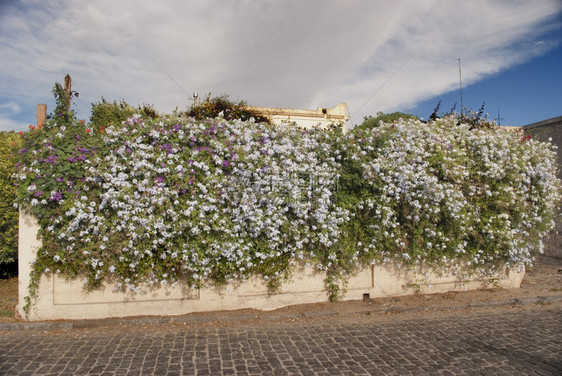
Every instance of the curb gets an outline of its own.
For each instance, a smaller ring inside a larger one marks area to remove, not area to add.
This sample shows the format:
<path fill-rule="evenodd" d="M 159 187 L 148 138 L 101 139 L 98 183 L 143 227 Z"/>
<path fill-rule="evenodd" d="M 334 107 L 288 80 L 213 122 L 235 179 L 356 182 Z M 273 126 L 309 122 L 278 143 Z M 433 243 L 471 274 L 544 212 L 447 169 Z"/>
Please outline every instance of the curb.
<path fill-rule="evenodd" d="M 483 308 L 549 304 L 562 302 L 562 294 L 553 296 L 539 296 L 532 298 L 515 298 L 502 301 L 474 302 L 467 305 L 419 307 L 407 308 L 395 307 L 354 311 L 342 313 L 335 311 L 329 311 L 293 314 L 262 315 L 258 314 L 228 314 L 224 315 L 214 314 L 191 316 L 158 317 L 140 318 L 115 318 L 75 321 L 56 321 L 5 323 L 0 323 L 0 331 L 57 330 L 84 329 L 106 327 L 116 327 L 122 325 L 157 325 L 189 323 L 194 324 L 202 324 L 216 322 L 239 322 L 255 320 L 271 320 L 290 319 L 297 320 L 302 318 L 331 317 L 347 315 L 363 315 L 390 314 L 414 312 L 427 312 L 441 310 L 457 310 L 469 308 Z"/>

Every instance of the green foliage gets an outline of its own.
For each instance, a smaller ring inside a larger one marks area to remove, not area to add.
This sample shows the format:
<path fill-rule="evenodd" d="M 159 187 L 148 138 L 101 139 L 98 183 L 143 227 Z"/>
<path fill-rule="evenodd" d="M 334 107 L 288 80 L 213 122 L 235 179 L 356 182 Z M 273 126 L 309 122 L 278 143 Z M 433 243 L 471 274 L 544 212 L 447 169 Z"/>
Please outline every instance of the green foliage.
<path fill-rule="evenodd" d="M 385 114 L 379 111 L 375 117 L 369 116 L 364 118 L 364 122 L 353 130 L 364 130 L 374 128 L 380 126 L 381 122 L 389 124 L 399 121 L 400 119 L 409 120 L 407 119 L 420 120 L 414 115 L 408 114 L 400 112 L 394 112 L 389 114 Z"/>
<path fill-rule="evenodd" d="M 19 149 L 21 141 L 21 136 L 13 132 L 0 132 L 0 277 L 7 277 L 11 272 L 9 264 L 13 264 L 17 261 L 18 249 L 18 208 L 13 206 L 16 201 L 16 189 L 14 185 L 14 175 L 17 171 L 14 161 L 14 155 Z"/>
<path fill-rule="evenodd" d="M 114 101 L 112 104 L 102 97 L 101 101 L 92 104 L 92 111 L 90 119 L 90 125 L 94 130 L 98 130 L 102 127 L 105 128 L 111 125 L 119 124 L 121 123 L 135 114 L 139 114 L 145 118 L 158 118 L 160 116 L 153 106 L 145 104 L 141 106 L 135 107 L 129 104 L 122 99 L 120 102 Z"/>
<path fill-rule="evenodd" d="M 246 102 L 242 100 L 238 102 L 235 102 L 229 99 L 228 95 L 224 95 L 213 97 L 209 93 L 203 101 L 196 102 L 183 114 L 198 120 L 203 120 L 209 118 L 214 118 L 221 116 L 228 120 L 237 119 L 245 121 L 254 118 L 255 122 L 270 123 L 269 119 L 261 115 L 249 108 Z"/>

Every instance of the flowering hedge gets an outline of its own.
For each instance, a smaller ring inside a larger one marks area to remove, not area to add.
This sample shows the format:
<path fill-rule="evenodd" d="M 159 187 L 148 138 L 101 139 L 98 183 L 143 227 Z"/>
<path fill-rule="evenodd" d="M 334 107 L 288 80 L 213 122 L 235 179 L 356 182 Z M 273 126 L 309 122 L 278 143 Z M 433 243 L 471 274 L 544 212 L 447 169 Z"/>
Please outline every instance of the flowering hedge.
<path fill-rule="evenodd" d="M 454 116 L 426 124 L 413 120 L 391 124 L 350 134 L 344 147 L 364 179 L 365 188 L 358 197 L 355 213 L 363 224 L 358 232 L 363 238 L 364 253 L 371 255 L 377 260 L 392 261 L 405 265 L 437 263 L 446 268 L 456 268 L 460 261 L 487 275 L 500 265 L 515 267 L 532 262 L 536 251 L 542 252 L 542 240 L 554 226 L 554 218 L 560 198 L 560 181 L 556 176 L 555 146 L 535 141 L 521 134 L 500 129 L 473 129 L 467 124 L 457 125 Z"/>
<path fill-rule="evenodd" d="M 278 126 L 220 118 L 201 121 L 171 116 L 155 120 L 134 116 L 121 124 L 93 128 L 72 119 L 64 122 L 55 118 L 44 128 L 26 132 L 19 167 L 19 203 L 39 220 L 42 245 L 33 268 L 31 290 L 33 296 L 40 273 L 54 272 L 68 278 L 82 277 L 87 288 L 94 289 L 110 276 L 123 290 L 137 290 L 140 284 L 181 283 L 196 289 L 211 281 L 221 284 L 255 275 L 264 277 L 273 291 L 300 263 L 308 263 L 327 272 L 327 287 L 332 298 L 337 296 L 340 284 L 355 268 L 375 263 L 391 262 L 406 267 L 439 265 L 454 273 L 467 263 L 473 272 L 493 274 L 501 263 L 516 266 L 532 262 L 534 252 L 541 250 L 543 237 L 553 226 L 553 217 L 560 198 L 560 182 L 557 178 L 554 147 L 501 130 L 472 130 L 449 117 L 427 125 L 417 121 L 402 121 L 344 135 L 338 130 L 303 130 L 291 125 Z"/>

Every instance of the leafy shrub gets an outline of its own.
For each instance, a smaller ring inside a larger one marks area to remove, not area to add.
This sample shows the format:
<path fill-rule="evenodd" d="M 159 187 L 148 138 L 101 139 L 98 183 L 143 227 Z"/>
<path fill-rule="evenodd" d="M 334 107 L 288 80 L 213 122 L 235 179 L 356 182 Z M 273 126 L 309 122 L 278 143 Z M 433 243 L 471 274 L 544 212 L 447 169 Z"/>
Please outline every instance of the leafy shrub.
<path fill-rule="evenodd" d="M 136 114 L 139 114 L 146 118 L 157 118 L 160 116 L 153 106 L 145 104 L 141 106 L 135 107 L 122 100 L 119 102 L 115 101 L 111 103 L 107 101 L 102 97 L 101 101 L 92 104 L 92 113 L 90 119 L 90 125 L 92 129 L 99 131 L 100 127 L 104 128 L 110 125 L 119 124 Z"/>
<path fill-rule="evenodd" d="M 369 116 L 364 118 L 364 122 L 355 128 L 355 130 L 364 130 L 376 127 L 378 127 L 382 121 L 382 123 L 387 123 L 392 124 L 392 123 L 400 121 L 401 119 L 408 120 L 408 119 L 419 120 L 415 115 L 408 114 L 400 112 L 394 112 L 389 114 L 385 114 L 379 111 L 375 117 Z"/>
<path fill-rule="evenodd" d="M 308 263 L 327 272 L 326 284 L 331 297 L 336 297 L 348 275 L 363 265 L 392 262 L 407 268 L 439 265 L 452 273 L 459 273 L 467 263 L 474 273 L 493 275 L 501 264 L 515 267 L 532 262 L 534 253 L 541 250 L 543 236 L 552 228 L 555 209 L 561 195 L 552 146 L 494 128 L 474 128 L 469 124 L 459 124 L 456 117 L 448 117 L 426 124 L 410 118 L 345 135 L 338 131 L 306 130 L 219 117 L 197 120 L 192 117 L 170 116 L 150 120 L 135 114 L 124 122 L 93 129 L 75 120 L 60 127 L 53 119 L 46 128 L 26 133 L 20 161 L 18 196 L 20 204 L 38 219 L 43 243 L 34 266 L 31 294 L 41 272 L 55 272 L 70 278 L 83 277 L 87 288 L 96 288 L 110 276 L 125 290 L 136 290 L 140 284 L 183 283 L 195 288 L 211 282 L 220 284 L 260 274 L 274 290 L 298 263 Z"/>
<path fill-rule="evenodd" d="M 13 175 L 16 171 L 13 154 L 15 154 L 19 148 L 20 140 L 20 136 L 13 132 L 0 132 L 0 277 L 7 277 L 13 275 L 15 271 L 13 267 L 17 261 L 18 251 L 18 209 L 13 206 L 16 201 L 16 191 L 13 179 Z"/>

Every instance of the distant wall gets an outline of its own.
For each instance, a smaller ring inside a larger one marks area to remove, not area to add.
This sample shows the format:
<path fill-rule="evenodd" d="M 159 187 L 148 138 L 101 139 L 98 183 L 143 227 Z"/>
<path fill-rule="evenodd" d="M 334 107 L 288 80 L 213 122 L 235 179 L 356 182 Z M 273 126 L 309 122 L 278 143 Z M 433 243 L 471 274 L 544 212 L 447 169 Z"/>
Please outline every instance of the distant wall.
<path fill-rule="evenodd" d="M 347 124 L 349 117 L 347 114 L 347 104 L 341 103 L 336 106 L 331 108 L 323 108 L 319 107 L 315 110 L 306 110 L 279 108 L 259 107 L 247 107 L 263 116 L 267 117 L 275 124 L 289 123 L 294 122 L 299 126 L 305 128 L 319 127 L 323 128 L 333 124 L 338 125 L 342 125 L 344 132 L 347 130 Z"/>
<path fill-rule="evenodd" d="M 523 128 L 525 133 L 530 135 L 534 138 L 541 141 L 548 142 L 549 138 L 552 138 L 552 143 L 558 146 L 558 151 L 557 160 L 559 168 L 558 171 L 558 177 L 562 180 L 562 172 L 560 168 L 562 157 L 562 116 L 527 125 Z M 561 209 L 554 231 L 545 242 L 545 255 L 562 258 L 562 211 Z"/>

